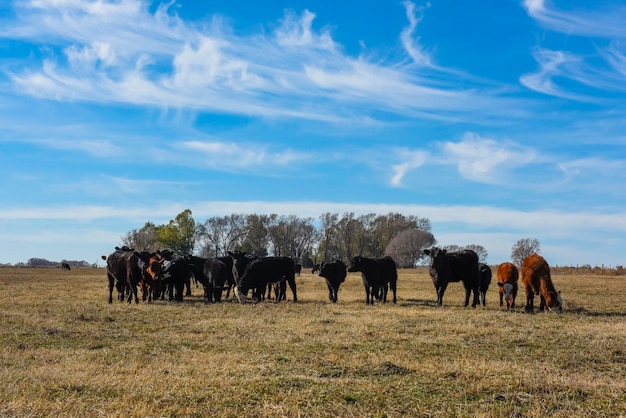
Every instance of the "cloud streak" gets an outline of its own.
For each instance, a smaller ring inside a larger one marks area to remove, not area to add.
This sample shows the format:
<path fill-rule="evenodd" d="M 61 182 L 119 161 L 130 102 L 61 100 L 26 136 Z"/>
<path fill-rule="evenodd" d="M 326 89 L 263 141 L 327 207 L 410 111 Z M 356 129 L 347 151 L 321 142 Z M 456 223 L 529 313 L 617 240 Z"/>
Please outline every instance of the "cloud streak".
<path fill-rule="evenodd" d="M 306 9 L 299 15 L 288 11 L 271 36 L 260 34 L 243 37 L 223 29 L 223 23 L 200 28 L 184 23 L 164 4 L 151 14 L 142 1 L 124 0 L 119 2 L 47 1 L 27 1 L 20 10 L 21 19 L 0 33 L 4 37 L 44 43 L 49 47 L 38 68 L 10 69 L 8 73 L 17 92 L 52 100 L 171 107 L 265 117 L 296 118 L 336 123 L 366 116 L 375 119 L 378 112 L 423 118 L 474 119 L 485 112 L 513 118 L 516 112 L 507 115 L 507 100 L 499 97 L 499 90 L 433 67 L 429 56 L 420 45 L 415 34 L 421 9 L 410 2 L 404 3 L 409 24 L 400 36 L 407 55 L 414 61 L 409 66 L 400 61 L 385 64 L 344 54 L 327 29 L 317 32 L 311 27 L 316 15 Z M 430 75 L 418 72 L 415 65 L 430 68 Z M 271 107 L 265 102 L 268 95 L 273 98 Z"/>

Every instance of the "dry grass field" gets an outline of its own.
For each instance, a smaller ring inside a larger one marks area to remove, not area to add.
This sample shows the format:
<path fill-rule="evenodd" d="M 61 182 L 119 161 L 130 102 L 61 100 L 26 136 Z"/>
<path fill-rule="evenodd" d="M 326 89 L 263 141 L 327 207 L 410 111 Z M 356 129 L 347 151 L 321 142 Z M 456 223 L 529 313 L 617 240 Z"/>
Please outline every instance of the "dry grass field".
<path fill-rule="evenodd" d="M 1 268 L 0 273 L 0 342 L 0 417 L 205 417 L 209 416 L 256 417 L 302 416 L 381 417 L 626 417 L 626 276 L 553 274 L 553 281 L 564 297 L 564 314 L 523 314 L 524 292 L 519 293 L 515 313 L 499 310 L 496 285 L 491 284 L 487 308 L 462 308 L 462 284 L 450 284 L 442 308 L 435 308 L 435 290 L 425 270 L 402 270 L 399 275 L 398 304 L 366 306 L 360 276 L 351 273 L 339 294 L 339 304 L 329 304 L 324 280 L 305 271 L 297 280 L 300 302 L 244 304 L 229 302 L 211 305 L 202 303 L 200 288 L 182 303 L 108 304 L 105 269 L 71 269 Z"/>

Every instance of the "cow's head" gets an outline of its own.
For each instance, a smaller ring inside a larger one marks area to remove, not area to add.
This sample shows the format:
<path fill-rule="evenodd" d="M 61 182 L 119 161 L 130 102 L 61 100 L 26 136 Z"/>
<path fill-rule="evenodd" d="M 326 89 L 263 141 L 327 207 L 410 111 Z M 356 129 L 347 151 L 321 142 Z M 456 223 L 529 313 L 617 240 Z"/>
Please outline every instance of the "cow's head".
<path fill-rule="evenodd" d="M 558 313 L 562 313 L 563 311 L 563 301 L 560 290 L 557 292 L 550 292 L 551 302 L 546 304 L 548 311 Z"/>
<path fill-rule="evenodd" d="M 511 309 L 514 302 L 513 297 L 513 293 L 514 285 L 511 283 L 507 283 L 497 282 L 498 286 L 502 289 L 504 296 L 505 302 L 506 300 L 507 309 Z"/>
<path fill-rule="evenodd" d="M 446 258 L 445 256 L 447 251 L 445 249 L 441 249 L 437 247 L 433 247 L 430 249 L 424 249 L 422 252 L 430 257 L 430 274 L 433 280 L 433 281 L 437 281 L 442 272 L 446 269 Z"/>
<path fill-rule="evenodd" d="M 363 258 L 360 254 L 359 256 L 353 257 L 347 269 L 348 272 L 356 272 L 361 271 L 361 267 Z"/>
<path fill-rule="evenodd" d="M 240 303 L 246 303 L 247 301 L 247 296 L 246 294 L 247 292 L 244 293 L 240 286 L 236 286 L 234 290 L 235 295 Z"/>

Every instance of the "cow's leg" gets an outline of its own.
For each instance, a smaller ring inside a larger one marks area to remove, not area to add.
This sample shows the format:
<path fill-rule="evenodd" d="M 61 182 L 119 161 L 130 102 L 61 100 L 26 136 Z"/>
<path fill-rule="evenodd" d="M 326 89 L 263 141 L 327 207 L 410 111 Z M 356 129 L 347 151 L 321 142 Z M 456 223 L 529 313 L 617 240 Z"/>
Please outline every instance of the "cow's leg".
<path fill-rule="evenodd" d="M 372 295 L 372 300 L 370 304 L 370 287 L 367 285 L 365 285 L 366 299 L 366 305 L 370 305 L 371 303 L 373 306 L 373 297 Z"/>
<path fill-rule="evenodd" d="M 106 275 L 108 276 L 109 286 L 109 304 L 112 304 L 113 299 L 112 296 L 115 280 L 113 276 L 109 273 Z"/>
<path fill-rule="evenodd" d="M 296 287 L 295 276 L 291 276 L 293 277 L 288 277 L 287 280 L 288 283 L 293 295 L 293 301 L 296 302 L 297 302 L 297 291 Z"/>
<path fill-rule="evenodd" d="M 540 303 L 539 312 L 547 312 L 548 310 L 546 305 L 546 301 L 542 294 L 541 296 L 540 294 Z"/>
<path fill-rule="evenodd" d="M 445 291 L 447 287 L 447 283 L 446 283 L 436 287 L 437 293 L 437 305 L 438 307 L 442 307 L 443 305 L 443 297 L 445 293 Z"/>
<path fill-rule="evenodd" d="M 478 288 L 477 286 L 472 289 L 473 294 L 473 298 L 472 307 L 475 307 L 480 304 L 480 293 Z"/>
<path fill-rule="evenodd" d="M 393 303 L 396 304 L 396 289 L 397 285 L 396 281 L 392 281 L 391 283 L 390 281 L 390 287 L 393 293 Z"/>
<path fill-rule="evenodd" d="M 533 302 L 534 296 L 534 292 L 532 288 L 528 286 L 527 286 L 525 292 L 526 290 L 526 304 L 525 311 L 528 313 L 533 313 L 534 309 Z"/>

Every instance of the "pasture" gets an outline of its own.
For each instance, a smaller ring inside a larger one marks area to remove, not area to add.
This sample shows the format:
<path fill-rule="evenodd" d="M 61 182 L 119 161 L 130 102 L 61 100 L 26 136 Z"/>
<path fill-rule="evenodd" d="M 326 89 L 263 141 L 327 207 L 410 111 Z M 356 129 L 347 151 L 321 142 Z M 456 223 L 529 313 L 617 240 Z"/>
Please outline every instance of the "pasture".
<path fill-rule="evenodd" d="M 202 302 L 200 287 L 182 303 L 108 303 L 105 269 L 0 268 L 0 323 L 0 416 L 161 417 L 251 416 L 378 417 L 621 417 L 626 416 L 626 276 L 553 273 L 553 282 L 564 298 L 564 314 L 523 314 L 524 292 L 520 288 L 515 311 L 499 310 L 495 277 L 488 292 L 486 308 L 462 308 L 463 292 L 461 283 L 451 283 L 444 297 L 444 308 L 435 308 L 435 290 L 425 269 L 399 270 L 397 304 L 366 306 L 360 274 L 350 273 L 338 294 L 339 304 L 330 304 L 324 280 L 306 269 L 297 279 L 299 302 L 240 304 L 231 301 L 210 305 Z"/>

